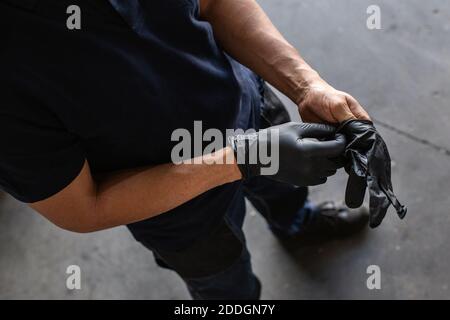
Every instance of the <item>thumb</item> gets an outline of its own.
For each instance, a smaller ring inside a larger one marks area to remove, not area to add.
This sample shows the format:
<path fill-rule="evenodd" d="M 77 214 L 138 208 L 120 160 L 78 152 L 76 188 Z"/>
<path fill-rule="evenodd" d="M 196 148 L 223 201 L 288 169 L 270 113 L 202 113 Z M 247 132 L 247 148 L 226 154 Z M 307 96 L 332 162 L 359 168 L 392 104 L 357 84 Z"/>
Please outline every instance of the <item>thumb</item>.
<path fill-rule="evenodd" d="M 350 168 L 349 176 L 346 188 L 345 199 L 346 205 L 350 208 L 359 208 L 363 203 L 366 191 L 366 179 L 358 176 Z"/>
<path fill-rule="evenodd" d="M 346 145 L 346 137 L 342 134 L 336 134 L 332 140 L 323 141 L 319 141 L 314 139 L 308 139 L 307 146 L 307 150 L 308 154 L 312 157 L 320 157 L 335 158 L 340 156 L 344 153 Z"/>
<path fill-rule="evenodd" d="M 346 98 L 347 103 L 353 115 L 359 120 L 371 120 L 369 115 L 368 114 L 356 99 L 349 95 L 347 95 Z"/>

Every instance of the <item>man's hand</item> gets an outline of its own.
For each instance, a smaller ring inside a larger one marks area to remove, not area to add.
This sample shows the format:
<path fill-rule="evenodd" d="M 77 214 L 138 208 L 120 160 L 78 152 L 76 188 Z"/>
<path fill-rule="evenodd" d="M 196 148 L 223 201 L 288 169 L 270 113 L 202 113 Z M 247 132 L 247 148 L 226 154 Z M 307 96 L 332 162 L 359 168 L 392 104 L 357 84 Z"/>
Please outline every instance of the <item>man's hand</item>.
<path fill-rule="evenodd" d="M 369 120 L 368 114 L 354 98 L 348 94 L 337 90 L 326 83 L 304 60 L 296 49 L 288 43 L 274 26 L 255 0 L 201 0 L 201 17 L 210 22 L 213 27 L 215 36 L 227 53 L 254 71 L 296 103 L 299 107 L 300 114 L 305 122 L 326 123 L 334 124 L 350 119 Z"/>
<path fill-rule="evenodd" d="M 298 102 L 299 111 L 303 121 L 317 123 L 340 123 L 350 119 L 367 120 L 371 120 L 368 114 L 363 108 L 356 99 L 349 94 L 335 89 L 323 80 L 318 75 L 309 80 L 302 95 L 301 99 Z"/>
<path fill-rule="evenodd" d="M 325 183 L 328 177 L 333 176 L 342 165 L 339 161 L 333 160 L 343 155 L 346 144 L 345 136 L 341 134 L 336 134 L 336 128 L 325 124 L 301 123 L 292 122 L 269 128 L 252 134 L 230 137 L 230 143 L 235 153 L 238 165 L 244 179 L 248 179 L 256 176 L 263 175 L 275 180 L 300 186 L 312 186 Z M 275 169 L 269 173 L 264 173 L 265 162 L 262 158 L 261 150 L 269 151 L 271 157 L 270 166 L 274 165 L 274 160 L 278 164 Z"/>

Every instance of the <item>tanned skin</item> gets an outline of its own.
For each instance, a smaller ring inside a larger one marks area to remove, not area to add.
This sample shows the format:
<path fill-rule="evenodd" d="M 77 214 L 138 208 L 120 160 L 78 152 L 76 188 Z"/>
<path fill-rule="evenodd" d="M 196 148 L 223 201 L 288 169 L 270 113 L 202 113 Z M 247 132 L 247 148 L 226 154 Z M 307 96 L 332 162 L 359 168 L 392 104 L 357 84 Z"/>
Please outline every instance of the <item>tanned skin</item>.
<path fill-rule="evenodd" d="M 215 187 L 241 179 L 241 174 L 235 162 L 230 148 L 225 148 L 214 154 L 204 156 L 200 164 L 168 164 L 134 169 L 113 173 L 101 179 L 93 179 L 87 159 L 78 177 L 69 186 L 50 198 L 29 205 L 49 220 L 64 229 L 75 232 L 84 233 L 106 229 L 147 219 L 164 213 Z M 303 60 L 298 51 L 283 38 L 257 3 L 253 0 L 200 0 L 200 16 L 211 24 L 216 38 L 226 52 L 261 76 L 298 105 L 300 114 L 304 122 L 337 123 L 350 119 L 369 119 L 368 114 L 356 100 L 350 95 L 335 89 L 328 84 Z"/>

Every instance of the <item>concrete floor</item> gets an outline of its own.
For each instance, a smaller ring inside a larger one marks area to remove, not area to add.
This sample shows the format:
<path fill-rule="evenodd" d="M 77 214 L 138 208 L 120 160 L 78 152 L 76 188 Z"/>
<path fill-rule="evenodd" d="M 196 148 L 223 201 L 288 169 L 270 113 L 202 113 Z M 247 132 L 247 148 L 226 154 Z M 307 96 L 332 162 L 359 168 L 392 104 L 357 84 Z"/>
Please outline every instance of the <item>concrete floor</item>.
<path fill-rule="evenodd" d="M 409 211 L 406 221 L 399 221 L 392 210 L 380 228 L 371 230 L 355 238 L 319 246 L 302 247 L 288 253 L 267 230 L 264 222 L 250 207 L 245 227 L 255 270 L 264 283 L 263 299 L 415 299 L 450 299 L 450 232 L 450 139 L 450 2 L 442 0 L 378 0 L 382 15 L 382 30 L 369 31 L 366 27 L 366 9 L 374 1 L 362 0 L 258 0 L 277 26 L 315 68 L 333 85 L 356 96 L 378 122 L 378 127 L 388 143 L 394 163 L 393 182 L 400 199 L 408 205 Z M 81 236 L 61 231 L 27 208 L 6 196 L 0 199 L 0 299 L 179 299 L 188 298 L 184 285 L 172 272 L 157 268 L 150 254 L 132 239 L 124 227 L 94 234 Z M 313 200 L 343 200 L 345 177 L 341 172 L 325 186 L 312 189 Z M 65 286 L 67 265 L 78 264 L 82 270 L 82 290 L 68 291 Z M 379 265 L 382 273 L 382 289 L 370 291 L 366 286 L 366 268 L 370 265 Z"/>

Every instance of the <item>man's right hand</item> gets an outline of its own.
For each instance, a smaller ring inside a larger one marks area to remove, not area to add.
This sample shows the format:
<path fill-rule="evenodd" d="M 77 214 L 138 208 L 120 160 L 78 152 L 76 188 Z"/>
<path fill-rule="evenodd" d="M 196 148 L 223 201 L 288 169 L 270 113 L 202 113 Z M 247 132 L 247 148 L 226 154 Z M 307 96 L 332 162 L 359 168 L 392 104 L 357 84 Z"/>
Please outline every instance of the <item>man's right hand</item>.
<path fill-rule="evenodd" d="M 336 129 L 330 125 L 306 123 L 295 123 L 291 122 L 285 124 L 269 128 L 253 134 L 235 136 L 230 138 L 230 143 L 235 153 L 239 168 L 244 179 L 260 175 L 266 175 L 275 180 L 301 186 L 311 186 L 325 183 L 328 177 L 334 175 L 338 169 L 343 166 L 336 159 L 343 155 L 346 145 L 345 135 L 336 134 Z M 261 155 L 260 149 L 267 150 L 270 155 L 271 166 L 273 166 L 273 161 L 277 161 L 278 170 L 271 174 L 265 174 L 264 169 L 267 165 Z"/>

